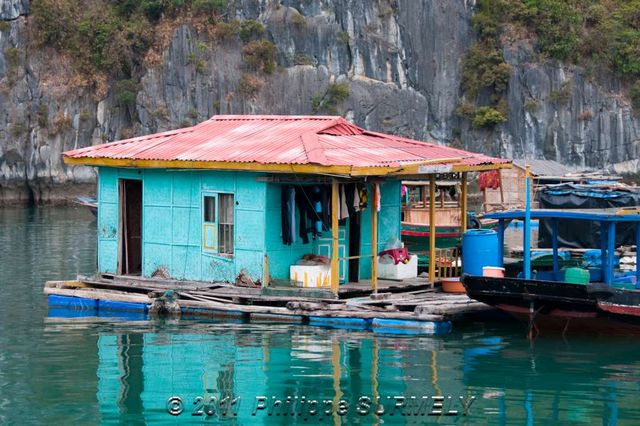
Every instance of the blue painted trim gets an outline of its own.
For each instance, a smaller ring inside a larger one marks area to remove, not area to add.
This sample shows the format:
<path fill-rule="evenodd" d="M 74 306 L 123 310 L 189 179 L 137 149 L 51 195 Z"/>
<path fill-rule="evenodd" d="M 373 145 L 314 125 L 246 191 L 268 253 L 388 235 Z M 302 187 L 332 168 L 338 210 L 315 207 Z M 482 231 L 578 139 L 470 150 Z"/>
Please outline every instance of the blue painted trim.
<path fill-rule="evenodd" d="M 528 171 L 525 180 L 526 184 L 525 189 L 526 196 L 524 217 L 523 240 L 523 261 L 524 275 L 527 280 L 531 279 L 531 248 L 530 237 L 531 229 L 530 225 L 531 219 L 531 205 L 530 194 L 531 178 Z"/>
<path fill-rule="evenodd" d="M 365 319 L 361 318 L 328 317 L 324 317 L 310 316 L 309 319 L 309 325 L 320 326 L 327 326 L 337 328 L 360 329 L 366 329 L 369 325 L 369 321 Z"/>
<path fill-rule="evenodd" d="M 503 266 L 504 256 L 504 233 L 506 228 L 505 225 L 505 220 L 503 219 L 499 219 L 498 222 L 497 234 L 498 238 L 498 257 L 500 264 L 500 266 Z"/>
<path fill-rule="evenodd" d="M 640 229 L 640 224 L 636 224 L 635 234 L 636 246 L 636 288 L 640 283 Z"/>
<path fill-rule="evenodd" d="M 125 302 L 106 300 L 98 300 L 98 310 L 110 310 L 132 312 L 148 312 L 148 307 L 146 304 L 140 303 Z"/>
<path fill-rule="evenodd" d="M 449 321 L 417 321 L 407 320 L 385 319 L 375 318 L 372 322 L 373 331 L 378 333 L 399 334 L 431 334 L 436 335 L 449 333 L 452 328 L 452 323 Z"/>
<path fill-rule="evenodd" d="M 554 277 L 557 281 L 558 277 L 559 271 L 558 246 L 558 220 L 555 218 L 551 220 L 552 232 L 552 239 L 553 261 L 553 267 Z"/>
<path fill-rule="evenodd" d="M 605 269 L 605 284 L 611 285 L 613 281 L 613 270 L 615 262 L 615 246 L 616 226 L 616 222 L 608 222 L 607 239 L 607 261 Z"/>
<path fill-rule="evenodd" d="M 300 315 L 274 314 L 268 313 L 250 313 L 250 321 L 263 322 L 268 322 L 270 321 L 275 322 L 300 323 L 304 322 L 304 316 Z"/>
<path fill-rule="evenodd" d="M 568 210 L 538 209 L 530 209 L 531 219 L 549 218 L 568 219 L 595 221 L 620 222 L 640 222 L 640 214 L 617 214 L 621 209 L 611 209 L 609 212 L 604 209 L 597 209 L 597 211 L 583 210 L 576 209 Z M 510 211 L 484 213 L 482 217 L 493 219 L 524 219 L 526 212 L 525 210 L 512 210 Z"/>

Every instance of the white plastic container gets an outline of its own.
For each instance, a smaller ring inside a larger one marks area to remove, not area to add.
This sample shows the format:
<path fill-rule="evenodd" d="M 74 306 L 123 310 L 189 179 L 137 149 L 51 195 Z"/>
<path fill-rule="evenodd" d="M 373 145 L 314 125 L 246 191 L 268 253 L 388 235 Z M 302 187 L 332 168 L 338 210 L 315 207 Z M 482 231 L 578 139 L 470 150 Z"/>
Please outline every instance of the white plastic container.
<path fill-rule="evenodd" d="M 302 287 L 319 288 L 331 288 L 331 274 L 329 265 L 290 265 L 290 280 L 294 282 L 296 286 Z"/>
<path fill-rule="evenodd" d="M 401 262 L 396 265 L 392 263 L 378 263 L 378 278 L 385 279 L 401 280 L 403 279 L 416 278 L 418 274 L 418 258 L 416 255 L 410 254 L 409 262 L 405 264 Z"/>

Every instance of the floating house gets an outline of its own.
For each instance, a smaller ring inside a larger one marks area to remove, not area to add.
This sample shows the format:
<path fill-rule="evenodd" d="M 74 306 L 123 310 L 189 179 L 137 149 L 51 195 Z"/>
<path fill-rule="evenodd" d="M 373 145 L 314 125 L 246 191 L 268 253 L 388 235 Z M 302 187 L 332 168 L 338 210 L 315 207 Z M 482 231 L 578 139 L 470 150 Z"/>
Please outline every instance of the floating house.
<path fill-rule="evenodd" d="M 170 278 L 178 280 L 213 282 L 231 282 L 244 281 L 265 286 L 279 280 L 290 280 L 290 267 L 306 255 L 314 255 L 330 263 L 330 279 L 325 283 L 336 293 L 340 283 L 370 280 L 376 285 L 377 254 L 386 243 L 400 239 L 401 181 L 408 179 L 432 179 L 444 175 L 461 179 L 466 189 L 466 173 L 510 167 L 508 161 L 434 144 L 364 130 L 340 117 L 328 116 L 270 116 L 221 115 L 191 127 L 64 152 L 64 161 L 69 165 L 97 166 L 98 170 L 98 268 L 100 274 Z"/>

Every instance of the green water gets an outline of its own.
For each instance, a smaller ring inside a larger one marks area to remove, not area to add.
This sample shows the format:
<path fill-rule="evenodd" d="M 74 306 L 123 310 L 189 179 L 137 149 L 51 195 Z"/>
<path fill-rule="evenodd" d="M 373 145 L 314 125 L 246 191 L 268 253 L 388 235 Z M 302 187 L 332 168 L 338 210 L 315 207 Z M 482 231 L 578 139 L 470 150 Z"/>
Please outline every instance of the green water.
<path fill-rule="evenodd" d="M 466 324 L 445 337 L 386 337 L 363 332 L 278 324 L 254 324 L 225 321 L 151 320 L 137 318 L 71 317 L 65 311 L 48 311 L 42 285 L 45 280 L 74 278 L 77 273 L 92 273 L 95 265 L 95 221 L 84 209 L 0 209 L 0 424 L 170 424 L 186 422 L 212 424 L 388 424 L 437 422 L 443 424 L 530 424 L 546 422 L 568 424 L 638 424 L 640 420 L 640 376 L 639 345 L 635 338 L 540 338 L 529 344 L 520 325 L 509 322 Z M 402 409 L 393 410 L 394 397 L 406 397 L 413 410 L 418 407 L 410 396 L 429 399 L 417 416 L 403 416 Z M 375 415 L 372 408 L 362 416 L 356 412 L 359 397 L 379 398 L 385 412 Z M 427 416 L 433 408 L 433 396 L 445 396 L 444 410 L 458 410 L 458 416 Z M 285 412 L 269 411 L 273 398 L 285 401 L 287 396 L 298 397 L 297 409 L 290 404 Z M 167 398 L 182 397 L 184 411 L 175 417 L 167 412 Z M 326 407 L 338 405 L 340 399 L 350 404 L 344 416 Z M 192 405 L 198 396 L 213 402 L 196 415 L 200 404 Z M 464 416 L 460 398 L 475 398 Z M 266 409 L 254 411 L 257 397 L 265 397 Z M 227 409 L 218 402 L 226 397 L 237 402 Z M 317 400 L 318 413 L 312 414 L 310 400 Z"/>

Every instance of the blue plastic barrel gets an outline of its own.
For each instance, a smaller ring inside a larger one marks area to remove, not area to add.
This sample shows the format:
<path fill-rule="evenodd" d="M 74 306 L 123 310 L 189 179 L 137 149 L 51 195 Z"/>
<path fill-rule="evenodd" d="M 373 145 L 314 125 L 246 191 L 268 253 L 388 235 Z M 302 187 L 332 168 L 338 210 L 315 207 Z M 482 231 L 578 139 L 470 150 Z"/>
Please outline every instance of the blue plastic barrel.
<path fill-rule="evenodd" d="M 499 246 L 497 232 L 493 230 L 485 229 L 472 229 L 465 232 L 462 237 L 462 270 L 465 274 L 483 276 L 483 267 L 487 266 L 502 267 L 502 261 L 499 257 Z"/>

